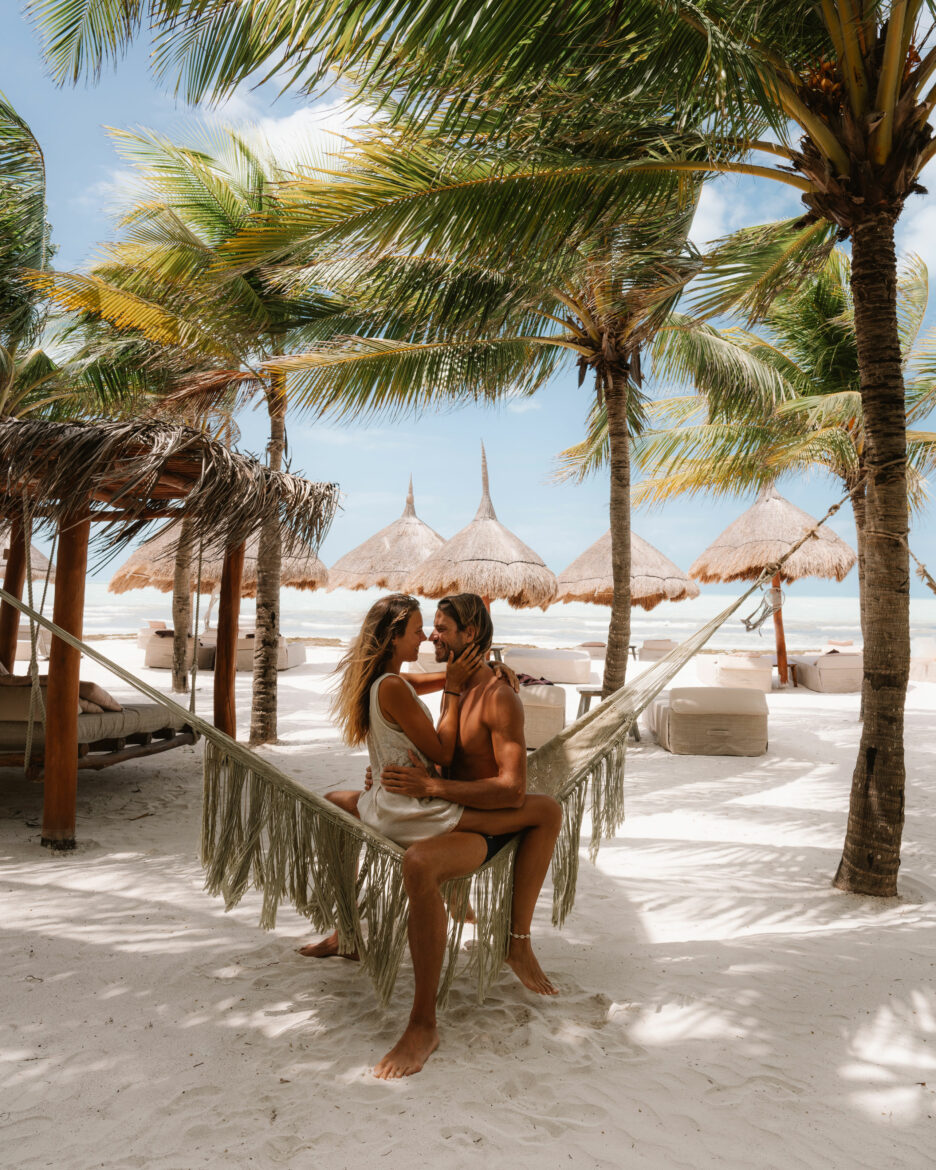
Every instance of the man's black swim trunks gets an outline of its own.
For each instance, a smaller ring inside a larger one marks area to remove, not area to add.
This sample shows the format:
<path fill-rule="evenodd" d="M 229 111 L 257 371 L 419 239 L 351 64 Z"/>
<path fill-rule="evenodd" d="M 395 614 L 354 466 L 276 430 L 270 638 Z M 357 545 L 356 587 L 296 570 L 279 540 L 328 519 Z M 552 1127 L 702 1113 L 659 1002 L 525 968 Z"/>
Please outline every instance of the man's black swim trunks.
<path fill-rule="evenodd" d="M 485 863 L 493 857 L 509 842 L 518 834 L 512 833 L 492 835 L 482 834 L 486 843 L 487 851 L 484 861 Z"/>

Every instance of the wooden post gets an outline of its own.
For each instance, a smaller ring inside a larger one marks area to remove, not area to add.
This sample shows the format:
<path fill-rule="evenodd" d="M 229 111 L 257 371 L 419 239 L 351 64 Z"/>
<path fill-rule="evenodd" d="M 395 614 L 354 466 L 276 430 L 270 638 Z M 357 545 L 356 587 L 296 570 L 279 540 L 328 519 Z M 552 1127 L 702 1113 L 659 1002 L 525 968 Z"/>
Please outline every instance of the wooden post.
<path fill-rule="evenodd" d="M 25 532 L 21 519 L 17 517 L 10 522 L 9 546 L 2 588 L 21 600 L 25 581 L 26 559 Z M 15 660 L 20 615 L 18 610 L 4 601 L 0 605 L 0 662 L 8 672 L 13 673 Z"/>
<path fill-rule="evenodd" d="M 781 608 L 776 608 L 773 614 L 775 630 L 778 672 L 780 684 L 784 686 L 788 683 L 788 671 L 787 654 Z M 780 591 L 781 585 L 780 575 L 778 571 L 772 578 L 772 588 Z"/>
<path fill-rule="evenodd" d="M 235 694 L 236 664 L 241 584 L 245 552 L 245 546 L 242 542 L 239 546 L 226 548 L 220 586 L 216 651 L 214 673 L 214 723 L 217 728 L 232 737 L 236 737 L 236 717 Z"/>
<path fill-rule="evenodd" d="M 49 665 L 46 707 L 44 805 L 41 842 L 55 849 L 70 849 L 75 847 L 78 758 L 78 723 L 80 652 L 53 636 Z M 78 638 L 82 636 L 84 602 L 90 517 L 73 514 L 62 521 L 59 532 L 53 621 Z"/>

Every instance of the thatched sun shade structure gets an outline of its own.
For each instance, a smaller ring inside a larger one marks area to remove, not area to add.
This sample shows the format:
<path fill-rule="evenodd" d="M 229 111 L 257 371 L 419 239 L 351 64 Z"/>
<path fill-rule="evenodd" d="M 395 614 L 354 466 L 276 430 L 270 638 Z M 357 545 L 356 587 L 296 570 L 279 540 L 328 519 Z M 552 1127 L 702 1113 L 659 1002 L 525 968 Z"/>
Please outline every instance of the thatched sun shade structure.
<path fill-rule="evenodd" d="M 689 599 L 699 595 L 699 587 L 669 559 L 632 531 L 631 536 L 631 575 L 630 582 L 631 604 L 649 611 L 662 602 Z M 556 601 L 566 602 L 579 601 L 611 606 L 613 600 L 611 545 L 610 529 L 559 575 Z"/>
<path fill-rule="evenodd" d="M 404 589 L 415 568 L 443 547 L 445 540 L 417 516 L 414 504 L 413 485 L 411 476 L 403 514 L 398 519 L 340 558 L 328 572 L 328 591 L 340 588 L 355 590 L 378 588 L 396 592 Z"/>
<path fill-rule="evenodd" d="M 807 532 L 818 524 L 815 519 L 780 495 L 772 484 L 761 490 L 755 503 L 717 537 L 689 568 L 690 575 L 703 583 L 754 580 L 767 568 L 778 561 Z M 792 582 L 808 575 L 841 581 L 857 561 L 856 553 L 828 527 L 822 526 L 783 566 L 773 577 L 772 586 L 779 591 L 782 582 Z M 778 670 L 781 683 L 786 685 L 788 673 L 782 611 L 778 608 L 774 613 Z"/>
<path fill-rule="evenodd" d="M 312 483 L 293 475 L 274 472 L 190 428 L 160 423 L 57 423 L 5 419 L 0 422 L 0 517 L 13 522 L 14 545 L 24 544 L 29 522 L 58 534 L 53 621 L 78 639 L 81 635 L 91 522 L 102 524 L 99 535 L 104 554 L 110 557 L 139 537 L 153 521 L 191 520 L 196 532 L 205 536 L 205 553 L 223 555 L 214 692 L 215 724 L 229 735 L 235 735 L 234 694 L 237 631 L 244 546 L 271 513 L 279 516 L 284 555 L 303 547 L 316 548 L 330 524 L 337 502 L 336 485 Z M 54 638 L 48 671 L 43 841 L 60 848 L 74 845 L 77 785 L 79 652 Z M 11 577 L 9 560 L 4 587 L 16 597 L 22 594 Z M 0 628 L 6 628 L 13 606 L 0 604 Z"/>
<path fill-rule="evenodd" d="M 175 560 L 178 539 L 178 525 L 173 525 L 170 529 L 147 541 L 137 549 L 111 579 L 108 586 L 109 591 L 118 594 L 139 588 L 154 588 L 165 593 L 173 592 Z M 281 585 L 300 590 L 315 590 L 325 587 L 329 576 L 327 568 L 312 550 L 306 547 L 282 558 Z M 191 591 L 212 594 L 220 588 L 224 558 L 216 553 L 201 558 L 200 574 L 197 540 L 193 549 L 191 565 Z M 246 542 L 240 594 L 242 598 L 255 598 L 257 589 L 257 558 L 260 536 L 253 536 Z"/>
<path fill-rule="evenodd" d="M 472 592 L 482 596 L 487 604 L 496 599 L 505 599 L 513 608 L 546 607 L 555 597 L 557 585 L 555 576 L 536 553 L 498 522 L 490 497 L 486 457 L 482 444 L 482 498 L 475 518 L 416 569 L 406 582 L 405 589 L 435 600 L 453 592 Z"/>

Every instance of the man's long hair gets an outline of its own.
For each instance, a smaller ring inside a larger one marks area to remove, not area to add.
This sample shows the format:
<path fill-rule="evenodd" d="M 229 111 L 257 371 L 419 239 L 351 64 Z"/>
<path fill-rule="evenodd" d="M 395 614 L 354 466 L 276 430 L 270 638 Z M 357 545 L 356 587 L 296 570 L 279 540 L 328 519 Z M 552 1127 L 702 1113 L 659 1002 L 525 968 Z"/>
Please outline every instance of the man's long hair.
<path fill-rule="evenodd" d="M 331 705 L 331 714 L 340 728 L 344 740 L 350 746 L 358 746 L 366 741 L 370 724 L 370 689 L 374 681 L 384 673 L 392 655 L 394 639 L 404 633 L 411 614 L 419 609 L 419 603 L 414 596 L 398 593 L 382 598 L 372 606 L 366 615 L 360 631 L 336 669 L 340 682 Z"/>
<path fill-rule="evenodd" d="M 438 608 L 455 621 L 457 628 L 462 631 L 472 624 L 477 630 L 477 643 L 482 653 L 486 653 L 493 640 L 493 624 L 488 610 L 480 596 L 473 593 L 461 593 L 446 596 L 438 602 Z"/>

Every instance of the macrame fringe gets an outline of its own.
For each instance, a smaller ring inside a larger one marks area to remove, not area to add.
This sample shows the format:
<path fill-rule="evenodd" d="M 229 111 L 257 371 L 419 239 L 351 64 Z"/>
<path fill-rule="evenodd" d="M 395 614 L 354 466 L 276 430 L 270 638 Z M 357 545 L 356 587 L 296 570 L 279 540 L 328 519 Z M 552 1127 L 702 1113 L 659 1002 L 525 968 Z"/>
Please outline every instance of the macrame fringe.
<path fill-rule="evenodd" d="M 262 892 L 261 927 L 274 929 L 279 904 L 286 899 L 321 932 L 336 931 L 342 951 L 356 950 L 382 1004 L 389 1003 L 407 943 L 408 905 L 402 874 L 402 851 L 390 843 L 390 849 L 362 826 L 359 831 L 303 802 L 294 794 L 278 788 L 210 740 L 205 746 L 201 856 L 208 893 L 223 896 L 227 910 L 236 906 L 251 886 Z M 445 1005 L 457 970 L 465 915 L 470 901 L 475 911 L 475 942 L 468 965 L 476 980 L 478 997 L 481 1002 L 504 962 L 510 925 L 510 898 L 516 842 L 512 842 L 474 875 L 448 883 L 443 891 L 453 913 L 438 1001 Z"/>

